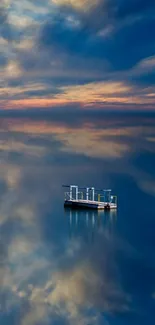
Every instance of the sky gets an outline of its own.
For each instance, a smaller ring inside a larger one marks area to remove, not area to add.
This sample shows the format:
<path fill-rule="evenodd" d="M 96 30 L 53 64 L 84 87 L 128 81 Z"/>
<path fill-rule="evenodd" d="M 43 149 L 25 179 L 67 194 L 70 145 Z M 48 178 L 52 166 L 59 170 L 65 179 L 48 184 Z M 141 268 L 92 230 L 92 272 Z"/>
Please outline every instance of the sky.
<path fill-rule="evenodd" d="M 96 109 L 129 111 L 130 110 L 147 111 L 155 109 L 155 44 L 154 36 L 155 24 L 155 0 L 149 0 L 47 0 L 1 0 L 0 9 L 0 112 L 13 111 L 48 109 L 48 110 L 61 108 L 63 113 L 68 108 L 73 111 L 77 108 L 88 110 Z"/>

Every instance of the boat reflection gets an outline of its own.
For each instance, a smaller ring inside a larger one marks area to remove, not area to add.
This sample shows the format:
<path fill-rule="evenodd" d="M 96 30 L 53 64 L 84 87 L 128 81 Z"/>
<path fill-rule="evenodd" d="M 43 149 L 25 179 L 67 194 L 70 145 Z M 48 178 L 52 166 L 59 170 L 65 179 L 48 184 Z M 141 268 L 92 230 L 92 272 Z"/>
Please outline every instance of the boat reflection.
<path fill-rule="evenodd" d="M 98 235 L 104 232 L 104 234 L 108 235 L 112 235 L 113 234 L 117 218 L 117 211 L 115 210 L 106 211 L 100 210 L 86 210 L 72 209 L 68 208 L 64 210 L 65 212 L 65 218 L 67 219 L 69 232 L 69 236 L 70 238 L 77 237 L 82 237 L 86 242 L 93 243 Z"/>

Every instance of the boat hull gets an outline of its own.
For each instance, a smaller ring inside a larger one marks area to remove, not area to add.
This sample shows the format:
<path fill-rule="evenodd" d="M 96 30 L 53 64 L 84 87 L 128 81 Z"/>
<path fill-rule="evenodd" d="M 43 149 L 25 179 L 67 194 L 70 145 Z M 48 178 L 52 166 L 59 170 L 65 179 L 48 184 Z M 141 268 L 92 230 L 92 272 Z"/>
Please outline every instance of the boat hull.
<path fill-rule="evenodd" d="M 117 205 L 113 203 L 102 202 L 86 200 L 65 200 L 64 202 L 64 206 L 67 207 L 75 208 L 90 209 L 99 209 L 106 210 L 117 209 Z"/>

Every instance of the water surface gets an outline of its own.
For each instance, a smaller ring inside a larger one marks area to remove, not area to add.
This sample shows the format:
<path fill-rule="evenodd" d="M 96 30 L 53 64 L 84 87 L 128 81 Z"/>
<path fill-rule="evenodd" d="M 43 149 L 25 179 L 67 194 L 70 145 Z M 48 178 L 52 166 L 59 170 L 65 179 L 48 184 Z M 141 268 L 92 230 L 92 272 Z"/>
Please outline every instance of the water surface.
<path fill-rule="evenodd" d="M 155 117 L 115 115 L 110 116 L 82 118 L 65 121 L 61 119 L 11 118 L 0 118 L 0 157 L 1 161 L 0 176 L 0 192 L 1 196 L 0 213 L 0 288 L 0 323 L 10 325 L 18 324 L 25 325 L 38 325 L 47 324 L 62 325 L 66 324 L 97 325 L 153 325 L 155 321 L 155 212 Z M 118 212 L 72 211 L 63 207 L 63 191 L 62 184 L 76 184 L 80 186 L 91 186 L 102 188 L 111 188 L 118 197 Z"/>

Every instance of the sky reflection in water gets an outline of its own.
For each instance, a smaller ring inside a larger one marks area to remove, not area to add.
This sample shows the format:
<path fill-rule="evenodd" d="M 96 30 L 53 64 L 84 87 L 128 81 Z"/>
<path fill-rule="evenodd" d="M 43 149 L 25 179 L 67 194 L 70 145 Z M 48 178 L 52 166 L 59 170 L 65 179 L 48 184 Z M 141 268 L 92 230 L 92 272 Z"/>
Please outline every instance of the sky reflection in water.
<path fill-rule="evenodd" d="M 155 118 L 146 119 L 142 117 L 136 118 L 120 117 L 106 117 L 101 120 L 92 120 L 76 125 L 49 120 L 41 121 L 33 119 L 10 119 L 6 118 L 0 120 L 0 148 L 1 154 L 0 187 L 1 198 L 0 213 L 0 252 L 1 256 L 0 273 L 0 305 L 1 309 L 0 322 L 8 325 L 19 324 L 23 325 L 48 324 L 90 324 L 131 325 L 155 324 L 155 259 L 154 255 L 155 243 L 154 231 L 155 227 L 154 211 L 155 191 L 155 175 L 154 171 L 155 153 Z M 118 212 L 104 213 L 64 210 L 63 205 L 63 191 L 61 187 L 63 183 L 74 184 L 81 186 L 111 187 L 118 196 Z"/>

